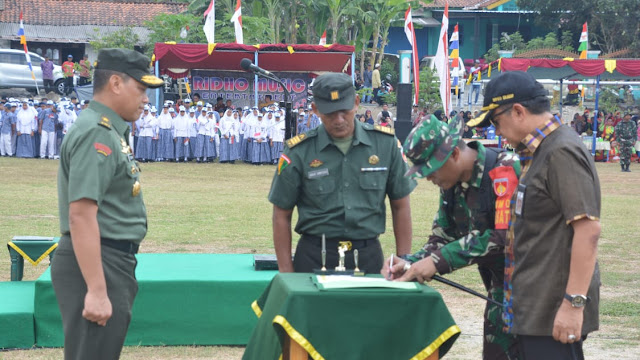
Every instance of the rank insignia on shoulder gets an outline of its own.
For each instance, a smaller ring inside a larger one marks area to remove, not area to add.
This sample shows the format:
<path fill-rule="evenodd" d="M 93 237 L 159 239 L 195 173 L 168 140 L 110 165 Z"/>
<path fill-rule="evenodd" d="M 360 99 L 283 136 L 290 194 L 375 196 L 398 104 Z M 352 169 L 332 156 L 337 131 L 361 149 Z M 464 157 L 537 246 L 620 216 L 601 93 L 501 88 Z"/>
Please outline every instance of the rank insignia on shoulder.
<path fill-rule="evenodd" d="M 100 120 L 99 125 L 104 127 L 108 129 L 111 129 L 111 125 L 110 121 L 107 117 L 103 116 L 102 116 Z"/>
<path fill-rule="evenodd" d="M 324 164 L 323 162 L 317 159 L 314 159 L 309 165 L 310 167 L 315 168 L 316 168 Z"/>
<path fill-rule="evenodd" d="M 379 125 L 375 125 L 374 128 L 374 130 L 390 135 L 395 135 L 395 130 L 391 128 Z"/>
<path fill-rule="evenodd" d="M 307 138 L 306 134 L 302 133 L 304 134 L 300 134 L 286 141 L 288 147 L 291 148 L 292 148 L 297 145 L 303 141 Z"/>
<path fill-rule="evenodd" d="M 94 148 L 98 151 L 96 152 L 105 156 L 105 157 L 109 156 L 112 152 L 112 151 L 107 145 L 100 143 L 96 142 L 95 144 L 94 142 Z"/>

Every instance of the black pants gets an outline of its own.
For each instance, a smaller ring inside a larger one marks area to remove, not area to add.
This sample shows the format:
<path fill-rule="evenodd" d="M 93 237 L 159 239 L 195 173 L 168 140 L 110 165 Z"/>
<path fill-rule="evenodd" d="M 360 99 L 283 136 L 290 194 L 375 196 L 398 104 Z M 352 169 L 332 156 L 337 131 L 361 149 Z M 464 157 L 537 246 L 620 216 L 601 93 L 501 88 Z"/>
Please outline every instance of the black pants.
<path fill-rule="evenodd" d="M 112 306 L 112 316 L 107 322 L 106 326 L 100 326 L 83 318 L 82 314 L 87 287 L 79 268 L 69 236 L 63 236 L 60 241 L 51 265 L 51 276 L 52 282 L 61 313 L 65 338 L 64 343 L 64 360 L 115 360 L 119 358 L 131 318 L 131 311 L 138 287 L 135 275 L 135 270 L 137 263 L 135 256 L 103 245 L 101 249 L 103 266 L 108 293 Z"/>
<path fill-rule="evenodd" d="M 549 360 L 584 360 L 584 356 L 582 346 L 584 338 L 579 341 L 569 344 L 563 344 L 555 340 L 550 336 L 527 336 L 519 335 L 518 338 L 522 360 L 536 360 L 540 359 Z"/>
<path fill-rule="evenodd" d="M 43 79 L 44 84 L 45 92 L 49 92 L 53 90 L 54 88 L 54 83 L 53 79 Z"/>
<path fill-rule="evenodd" d="M 65 95 L 69 95 L 72 92 L 73 88 L 73 78 L 72 76 L 70 77 L 65 77 L 64 80 L 65 87 L 64 89 L 64 93 Z"/>
<path fill-rule="evenodd" d="M 378 239 L 370 239 L 365 244 L 362 240 L 353 242 L 352 250 L 345 252 L 345 266 L 347 270 L 353 270 L 355 266 L 353 250 L 358 249 L 359 257 L 359 261 L 358 268 L 368 274 L 379 274 L 383 264 L 384 259 L 380 243 Z M 293 264 L 295 272 L 311 272 L 322 268 L 322 259 L 321 254 L 322 246 L 320 240 L 307 238 L 303 235 L 299 241 L 296 250 Z M 335 269 L 339 262 L 338 241 L 326 240 L 326 267 L 329 271 Z"/>

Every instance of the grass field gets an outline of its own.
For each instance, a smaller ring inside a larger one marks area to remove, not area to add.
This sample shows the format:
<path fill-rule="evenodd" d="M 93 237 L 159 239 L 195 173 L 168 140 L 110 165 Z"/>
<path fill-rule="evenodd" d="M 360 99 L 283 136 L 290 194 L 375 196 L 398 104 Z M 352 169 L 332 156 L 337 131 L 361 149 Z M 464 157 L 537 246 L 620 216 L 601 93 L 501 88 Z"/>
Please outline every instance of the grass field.
<path fill-rule="evenodd" d="M 238 164 L 142 164 L 143 193 L 148 212 L 149 230 L 140 252 L 239 253 L 273 253 L 271 238 L 271 205 L 266 199 L 275 167 Z M 621 173 L 619 164 L 597 164 L 602 190 L 602 234 L 599 244 L 599 258 L 602 274 L 601 305 L 601 330 L 593 334 L 585 344 L 587 359 L 637 359 L 640 353 L 640 255 L 638 229 L 640 214 L 640 165 L 632 164 L 632 173 Z M 0 158 L 0 241 L 8 241 L 15 235 L 56 236 L 59 232 L 56 184 L 58 161 L 6 158 Z M 482 301 L 434 282 L 433 287 L 441 291 L 449 308 L 462 330 L 462 334 L 448 355 L 448 359 L 481 359 Z M 241 359 L 243 347 L 126 347 L 121 358 L 141 360 L 162 359 Z M 437 204 L 437 188 L 422 179 L 411 197 L 414 239 L 413 248 L 418 249 L 428 236 Z M 60 359 L 61 349 L 32 349 L 0 352 L 0 359 Z M 477 290 L 483 289 L 474 266 L 446 276 Z M 8 281 L 10 277 L 9 251 L 0 251 L 0 281 Z M 387 217 L 387 231 L 381 238 L 386 256 L 394 249 L 390 216 Z M 25 264 L 25 280 L 34 280 L 42 273 L 47 261 L 35 267 Z"/>

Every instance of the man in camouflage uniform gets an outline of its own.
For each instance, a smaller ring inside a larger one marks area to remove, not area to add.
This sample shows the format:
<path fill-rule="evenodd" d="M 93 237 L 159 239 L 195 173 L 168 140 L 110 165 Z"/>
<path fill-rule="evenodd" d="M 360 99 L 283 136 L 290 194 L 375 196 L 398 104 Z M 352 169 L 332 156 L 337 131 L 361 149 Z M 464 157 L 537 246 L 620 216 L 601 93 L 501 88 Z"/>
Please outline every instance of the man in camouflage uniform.
<path fill-rule="evenodd" d="M 456 118 L 450 125 L 433 118 L 424 121 L 410 133 L 404 145 L 405 154 L 414 164 L 406 175 L 415 178 L 425 177 L 441 189 L 439 207 L 428 242 L 417 253 L 396 259 L 389 275 L 389 264 L 384 264 L 383 275 L 403 281 L 416 279 L 420 282 L 429 281 L 436 273 L 445 274 L 476 263 L 489 297 L 503 303 L 504 247 L 509 220 L 509 198 L 516 188 L 520 171 L 520 163 L 514 154 L 486 148 L 479 142 L 466 143 L 461 138 L 464 123 Z M 484 315 L 483 359 L 518 359 L 516 336 L 503 333 L 502 308 L 487 302 Z"/>
<path fill-rule="evenodd" d="M 622 172 L 630 172 L 629 165 L 630 167 L 630 160 L 634 145 L 637 139 L 637 127 L 635 123 L 630 121 L 631 115 L 626 113 L 621 122 L 618 123 L 615 127 L 615 137 L 620 146 L 620 163 Z"/>

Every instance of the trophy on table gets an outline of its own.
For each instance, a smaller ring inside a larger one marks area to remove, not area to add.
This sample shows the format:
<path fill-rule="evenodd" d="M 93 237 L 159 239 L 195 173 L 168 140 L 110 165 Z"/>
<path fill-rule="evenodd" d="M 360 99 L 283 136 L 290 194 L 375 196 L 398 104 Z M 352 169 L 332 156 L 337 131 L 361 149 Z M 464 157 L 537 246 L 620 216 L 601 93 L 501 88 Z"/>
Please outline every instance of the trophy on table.
<path fill-rule="evenodd" d="M 345 265 L 346 252 L 351 250 L 351 243 L 346 241 L 342 241 L 338 243 L 338 252 L 339 256 L 338 263 L 334 270 L 328 270 L 326 266 L 326 257 L 327 253 L 326 248 L 326 238 L 324 233 L 322 236 L 322 245 L 321 252 L 322 268 L 319 270 L 315 270 L 313 273 L 325 275 L 352 275 L 363 276 L 364 272 L 360 271 L 359 266 L 359 257 L 358 250 L 354 248 L 353 252 L 355 267 L 353 270 L 348 270 Z"/>

